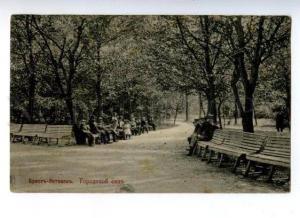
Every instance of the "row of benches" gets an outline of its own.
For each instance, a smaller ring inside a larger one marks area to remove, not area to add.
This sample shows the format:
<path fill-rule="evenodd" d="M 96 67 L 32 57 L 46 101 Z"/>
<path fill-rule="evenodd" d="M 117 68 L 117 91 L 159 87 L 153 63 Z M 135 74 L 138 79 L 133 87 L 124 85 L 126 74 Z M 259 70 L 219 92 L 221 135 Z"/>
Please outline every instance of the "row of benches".
<path fill-rule="evenodd" d="M 42 142 L 49 144 L 54 140 L 56 141 L 56 144 L 58 144 L 60 140 L 64 140 L 68 144 L 72 144 L 71 140 L 74 140 L 74 136 L 73 132 L 72 125 L 58 125 L 36 124 L 19 124 L 11 123 L 10 126 L 11 142 L 21 141 L 21 142 L 25 143 L 27 139 L 32 141 L 33 144 L 39 144 Z M 146 130 L 147 132 L 153 130 L 152 126 L 148 126 Z M 144 129 L 143 128 L 139 134 L 143 133 Z M 117 137 L 121 137 L 121 134 L 120 136 Z"/>
<path fill-rule="evenodd" d="M 232 170 L 234 173 L 243 161 L 246 167 L 243 175 L 248 176 L 252 169 L 256 169 L 259 165 L 268 170 L 268 181 L 271 181 L 276 168 L 284 168 L 290 170 L 290 136 L 268 134 L 267 132 L 254 133 L 250 133 L 234 130 L 216 130 L 211 141 L 198 141 L 194 153 L 199 153 L 197 154 L 202 160 L 206 160 L 209 164 L 215 156 L 219 167 L 221 167 L 225 159 L 229 158 L 234 160 L 233 163 Z"/>
<path fill-rule="evenodd" d="M 24 143 L 27 139 L 32 139 L 32 140 L 34 144 L 38 144 L 42 142 L 45 142 L 49 144 L 52 142 L 50 141 L 56 140 L 57 145 L 59 142 L 59 140 L 63 140 L 67 141 L 68 144 L 70 144 L 72 139 L 73 134 L 72 127 L 71 125 L 57 125 L 35 124 L 17 124 L 11 123 L 10 126 L 10 130 L 11 142 L 13 142 L 20 141 Z"/>

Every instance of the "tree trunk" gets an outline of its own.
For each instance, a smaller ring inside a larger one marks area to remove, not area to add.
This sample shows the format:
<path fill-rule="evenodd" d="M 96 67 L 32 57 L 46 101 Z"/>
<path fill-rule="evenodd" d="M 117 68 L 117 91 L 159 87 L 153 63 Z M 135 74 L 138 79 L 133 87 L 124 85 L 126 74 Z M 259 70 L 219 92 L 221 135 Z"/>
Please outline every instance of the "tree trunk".
<path fill-rule="evenodd" d="M 226 124 L 226 120 L 225 113 L 224 106 L 222 107 L 223 109 L 223 123 L 224 129 Z"/>
<path fill-rule="evenodd" d="M 253 119 L 253 96 L 254 88 L 249 85 L 244 85 L 245 95 L 245 104 L 244 109 L 243 109 L 239 96 L 237 89 L 236 84 L 232 83 L 231 85 L 235 97 L 236 105 L 240 112 L 242 119 L 243 132 L 254 132 Z"/>
<path fill-rule="evenodd" d="M 33 122 L 34 120 L 34 116 L 35 98 L 36 86 L 35 63 L 33 55 L 33 49 L 32 45 L 34 38 L 34 36 L 32 30 L 31 21 L 29 16 L 26 16 L 26 33 L 28 46 L 29 52 L 29 61 L 28 66 L 26 62 L 26 57 L 23 58 L 26 69 L 28 73 L 29 83 L 28 98 L 28 102 L 27 111 L 29 115 L 29 122 Z"/>
<path fill-rule="evenodd" d="M 291 97 L 290 80 L 289 75 L 290 71 L 286 70 L 288 71 L 284 71 L 285 86 L 286 96 L 287 96 L 285 102 L 287 110 L 287 116 L 289 117 L 287 117 L 290 124 L 290 115 L 291 107 L 290 109 L 291 105 Z"/>
<path fill-rule="evenodd" d="M 96 110 L 96 114 L 97 120 L 101 115 L 102 117 L 102 101 L 101 84 L 101 76 L 99 70 L 97 73 L 96 90 L 97 103 Z"/>
<path fill-rule="evenodd" d="M 186 93 L 185 96 L 185 107 L 186 117 L 186 121 L 189 121 L 189 104 L 188 97 L 188 93 Z"/>
<path fill-rule="evenodd" d="M 36 78 L 35 74 L 34 63 L 30 63 L 30 72 L 27 72 L 30 74 L 29 78 L 29 82 L 28 99 L 28 104 L 27 111 L 29 115 L 29 122 L 33 122 L 34 120 L 34 113 L 35 101 L 36 83 Z"/>
<path fill-rule="evenodd" d="M 203 105 L 202 97 L 201 92 L 198 93 L 199 101 L 199 118 L 203 117 L 202 116 L 202 112 L 204 117 L 205 115 L 205 113 Z"/>
<path fill-rule="evenodd" d="M 27 109 L 29 116 L 29 121 L 30 123 L 34 122 L 34 114 L 35 98 L 35 85 L 31 85 L 30 83 L 29 93 L 28 104 L 28 109 Z"/>
<path fill-rule="evenodd" d="M 96 114 L 97 120 L 101 115 L 102 117 L 102 97 L 101 86 L 102 74 L 100 62 L 101 57 L 100 55 L 101 43 L 99 40 L 97 43 L 97 51 L 96 55 L 97 61 L 97 71 L 96 88 L 96 95 L 97 101 L 96 110 Z"/>
<path fill-rule="evenodd" d="M 207 115 L 212 115 L 213 117 L 213 121 L 216 122 L 217 120 L 217 113 L 216 102 L 214 97 L 213 94 L 209 93 L 208 95 L 207 93 Z"/>
<path fill-rule="evenodd" d="M 72 96 L 68 96 L 65 100 L 69 113 L 71 121 L 71 124 L 73 124 L 77 121 L 75 119 L 74 112 L 73 103 Z"/>
<path fill-rule="evenodd" d="M 209 89 L 207 94 L 208 106 L 207 115 L 212 115 L 214 120 L 212 121 L 217 122 L 217 112 L 215 96 L 215 80 L 213 70 L 213 66 L 211 58 L 210 41 L 211 33 L 209 27 L 210 29 L 210 21 L 208 16 L 204 16 L 202 19 L 201 23 L 202 27 L 202 33 L 204 34 L 204 38 L 205 46 L 203 47 L 204 51 L 205 68 L 207 76 L 208 87 Z"/>
<path fill-rule="evenodd" d="M 168 116 L 166 115 L 168 114 L 167 111 L 167 107 L 164 103 L 164 109 L 163 107 L 164 115 L 164 120 L 166 121 Z"/>
<path fill-rule="evenodd" d="M 235 103 L 234 117 L 234 121 L 235 119 L 234 124 L 235 125 L 237 125 L 238 111 L 237 104 Z"/>
<path fill-rule="evenodd" d="M 199 107 L 199 118 L 201 118 L 202 113 L 201 109 L 202 111 L 202 102 L 201 93 L 198 93 Z"/>
<path fill-rule="evenodd" d="M 253 94 L 248 91 L 246 91 L 245 102 L 245 109 L 242 113 L 242 119 L 243 131 L 246 132 L 254 132 L 253 119 Z"/>
<path fill-rule="evenodd" d="M 174 118 L 174 126 L 176 123 L 176 121 L 179 108 L 179 103 L 177 103 L 176 106 Z"/>
<path fill-rule="evenodd" d="M 243 132 L 254 132 L 253 121 L 253 95 L 254 89 L 252 85 L 246 84 L 248 82 L 245 82 L 244 86 L 245 96 L 245 103 L 244 110 L 239 96 L 238 90 L 236 84 L 238 80 L 239 74 L 235 74 L 234 72 L 233 76 L 233 80 L 231 81 L 231 85 L 235 99 L 235 109 L 239 109 L 242 119 Z M 237 72 L 239 71 L 234 71 Z M 237 110 L 236 113 L 237 115 Z"/>
<path fill-rule="evenodd" d="M 222 103 L 220 102 L 218 106 L 218 115 L 219 125 L 220 129 L 222 129 L 222 125 L 221 112 L 221 107 Z"/>
<path fill-rule="evenodd" d="M 133 112 L 132 107 L 132 101 L 130 97 L 130 95 L 128 95 L 129 107 L 129 115 L 130 117 Z"/>
<path fill-rule="evenodd" d="M 250 75 L 247 71 L 247 65 L 245 61 L 245 48 L 247 44 L 243 26 L 242 18 L 238 17 L 236 21 L 233 23 L 237 36 L 238 48 L 240 52 L 235 54 L 234 60 L 235 70 L 234 77 L 232 82 L 235 98 L 242 116 L 243 131 L 248 132 L 254 132 L 253 121 L 253 93 L 254 93 L 258 77 L 259 69 L 262 59 L 261 53 L 262 51 L 263 32 L 264 30 L 263 26 L 265 18 L 262 16 L 259 20 L 257 28 L 257 37 L 254 50 L 254 56 L 250 63 Z M 240 102 L 238 93 L 236 85 L 237 79 L 241 78 L 245 93 L 245 102 L 244 111 Z"/>
<path fill-rule="evenodd" d="M 253 113 L 255 124 L 256 127 L 258 125 L 257 122 L 256 112 L 254 104 L 253 105 Z"/>
<path fill-rule="evenodd" d="M 289 123 L 290 122 L 290 118 L 291 112 L 290 114 L 291 108 L 290 109 L 291 105 L 291 98 L 290 87 L 287 92 L 287 97 L 286 104 L 288 116 Z"/>

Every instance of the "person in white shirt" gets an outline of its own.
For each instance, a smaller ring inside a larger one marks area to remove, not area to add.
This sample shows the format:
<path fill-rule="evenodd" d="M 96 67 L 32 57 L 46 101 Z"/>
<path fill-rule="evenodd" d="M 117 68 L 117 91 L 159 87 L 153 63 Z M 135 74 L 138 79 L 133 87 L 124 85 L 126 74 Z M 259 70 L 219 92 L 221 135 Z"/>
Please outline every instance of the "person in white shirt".
<path fill-rule="evenodd" d="M 132 134 L 131 130 L 131 126 L 128 120 L 125 120 L 125 122 L 123 126 L 124 136 L 125 134 L 125 140 L 128 139 L 130 139 Z"/>

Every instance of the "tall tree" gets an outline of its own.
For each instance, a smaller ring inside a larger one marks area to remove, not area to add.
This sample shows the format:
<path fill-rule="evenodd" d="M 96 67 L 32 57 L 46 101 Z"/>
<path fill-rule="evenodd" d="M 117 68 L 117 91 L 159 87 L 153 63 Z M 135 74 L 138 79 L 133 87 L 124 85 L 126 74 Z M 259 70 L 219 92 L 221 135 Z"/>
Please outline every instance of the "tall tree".
<path fill-rule="evenodd" d="M 189 18 L 193 21 L 186 21 L 181 17 L 176 17 L 177 25 L 179 29 L 182 43 L 196 63 L 201 74 L 200 79 L 205 83 L 200 87 L 205 87 L 204 92 L 207 98 L 208 106 L 207 113 L 212 115 L 215 122 L 217 119 L 217 103 L 216 105 L 217 92 L 222 91 L 217 89 L 222 86 L 218 86 L 219 82 L 221 82 L 220 77 L 228 67 L 228 63 L 225 63 L 222 59 L 222 52 L 221 54 L 223 39 L 222 35 L 217 33 L 215 30 L 219 24 L 217 19 L 212 16 L 198 16 L 194 18 Z"/>
<path fill-rule="evenodd" d="M 26 117 L 28 122 L 34 122 L 35 106 L 36 97 L 37 77 L 37 66 L 40 53 L 39 49 L 37 48 L 36 37 L 36 32 L 33 26 L 33 17 L 30 15 L 19 15 L 12 18 L 12 24 L 12 32 L 11 30 L 12 38 L 11 48 L 12 57 L 20 60 L 22 67 L 24 73 L 25 71 L 26 77 L 24 78 L 27 82 L 24 86 L 26 87 L 25 91 L 27 98 Z"/>
<path fill-rule="evenodd" d="M 110 55 L 106 50 L 113 50 L 115 45 L 119 43 L 118 41 L 124 39 L 132 37 L 135 33 L 134 32 L 134 24 L 133 20 L 131 16 L 92 16 L 87 20 L 89 37 L 88 62 L 89 62 L 88 69 L 91 75 L 91 78 L 95 76 L 94 83 L 94 88 L 96 96 L 96 105 L 94 111 L 94 113 L 97 117 L 103 114 L 104 93 L 106 92 L 105 81 L 106 83 L 108 75 L 111 68 L 112 62 L 114 61 Z"/>
<path fill-rule="evenodd" d="M 290 27 L 290 22 L 288 17 L 239 17 L 228 18 L 224 29 L 223 30 L 223 34 L 227 39 L 228 45 L 230 49 L 230 57 L 234 65 L 233 78 L 231 83 L 236 102 L 242 117 L 243 130 L 247 132 L 254 132 L 253 121 L 253 102 L 254 94 L 258 79 L 261 65 L 264 62 L 273 55 L 274 50 L 280 49 L 289 41 Z M 241 80 L 244 90 L 244 104 L 242 104 L 236 83 Z"/>
<path fill-rule="evenodd" d="M 74 106 L 73 102 L 74 80 L 78 72 L 78 66 L 80 65 L 82 58 L 82 54 L 86 47 L 86 44 L 84 40 L 86 19 L 83 17 L 74 17 L 70 16 L 66 17 L 62 16 L 55 17 L 33 17 L 35 27 L 40 37 L 40 44 L 41 48 L 45 48 L 46 52 L 44 53 L 46 61 L 48 62 L 52 69 L 51 70 L 55 79 L 56 86 L 53 86 L 54 89 L 58 88 L 59 92 L 58 92 L 60 98 L 64 99 L 65 102 L 68 109 L 71 122 L 74 123 L 75 121 Z M 53 92 L 57 93 L 55 89 Z"/>

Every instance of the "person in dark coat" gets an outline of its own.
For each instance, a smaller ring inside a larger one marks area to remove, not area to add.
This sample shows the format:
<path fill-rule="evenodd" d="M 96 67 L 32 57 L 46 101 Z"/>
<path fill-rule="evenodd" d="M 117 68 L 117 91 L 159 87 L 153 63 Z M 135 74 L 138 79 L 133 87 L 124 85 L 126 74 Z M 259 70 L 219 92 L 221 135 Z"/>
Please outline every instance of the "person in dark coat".
<path fill-rule="evenodd" d="M 205 121 L 199 121 L 195 124 L 195 128 L 193 133 L 191 137 L 188 138 L 189 144 L 189 151 L 188 156 L 191 156 L 196 148 L 197 144 L 197 141 L 209 141 L 212 139 L 215 129 L 218 129 L 218 127 L 216 124 L 215 125 L 211 119 L 205 119 Z"/>
<path fill-rule="evenodd" d="M 287 109 L 283 107 L 277 114 L 276 117 L 276 128 L 278 132 L 283 132 L 284 128 L 288 127 L 290 130 L 289 114 Z"/>
<path fill-rule="evenodd" d="M 146 131 L 148 134 L 148 122 L 147 122 L 145 117 L 142 117 L 141 122 L 141 132 L 144 133 Z"/>
<path fill-rule="evenodd" d="M 91 133 L 94 134 L 99 134 L 100 132 L 100 131 L 97 127 L 97 125 L 96 125 L 94 116 L 91 116 L 89 120 L 89 128 Z"/>
<path fill-rule="evenodd" d="M 152 117 L 150 116 L 148 119 L 148 125 L 152 127 L 153 131 L 157 130 L 156 129 L 156 126 Z"/>
<path fill-rule="evenodd" d="M 106 144 L 110 142 L 110 133 L 111 133 L 109 129 L 106 127 L 102 117 L 99 117 L 98 120 L 97 124 L 98 130 L 100 131 L 100 135 L 101 143 L 102 141 L 105 145 Z"/>
<path fill-rule="evenodd" d="M 105 139 L 104 138 L 105 133 L 103 129 L 101 129 L 97 123 L 95 121 L 95 117 L 93 116 L 91 116 L 89 122 L 89 127 L 90 131 L 93 135 L 95 139 L 95 142 L 100 144 L 101 142 L 106 143 L 107 140 Z"/>
<path fill-rule="evenodd" d="M 78 144 L 86 144 L 86 138 L 88 141 L 89 146 L 93 146 L 95 141 L 95 137 L 94 136 L 91 132 L 89 126 L 87 125 L 85 120 L 83 120 L 77 125 L 78 124 L 73 125 L 73 129 L 77 145 Z"/>
<path fill-rule="evenodd" d="M 279 111 L 276 116 L 276 128 L 278 132 L 282 132 L 284 128 L 284 116 L 283 111 Z"/>
<path fill-rule="evenodd" d="M 74 124 L 73 127 L 73 131 L 76 142 L 76 144 L 80 145 L 85 144 L 86 144 L 86 138 L 85 134 L 81 131 L 80 126 L 80 124 Z"/>
<path fill-rule="evenodd" d="M 142 131 L 141 123 L 141 119 L 137 119 L 135 120 L 136 126 L 136 132 L 135 130 L 136 134 L 137 135 L 141 135 Z"/>

